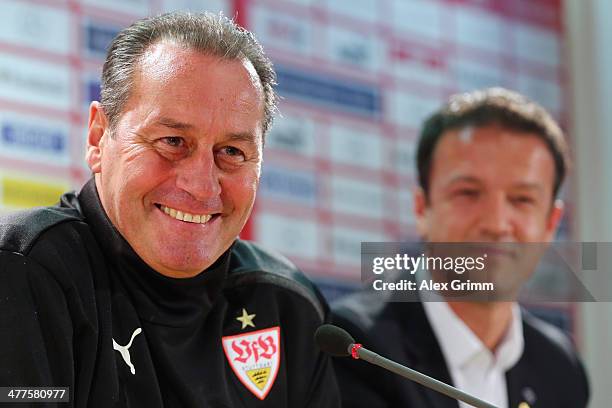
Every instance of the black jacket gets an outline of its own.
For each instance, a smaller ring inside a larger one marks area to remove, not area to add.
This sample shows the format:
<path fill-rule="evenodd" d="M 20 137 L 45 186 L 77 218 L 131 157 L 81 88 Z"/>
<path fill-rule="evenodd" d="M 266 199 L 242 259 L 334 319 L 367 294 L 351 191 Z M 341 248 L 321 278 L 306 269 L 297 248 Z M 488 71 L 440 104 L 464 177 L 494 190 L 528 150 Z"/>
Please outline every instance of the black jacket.
<path fill-rule="evenodd" d="M 350 332 L 357 342 L 377 353 L 446 383 L 452 385 L 450 374 L 437 339 L 420 302 L 384 302 L 382 293 L 369 291 L 348 296 L 332 306 L 334 323 Z M 506 373 L 509 407 L 516 407 L 525 400 L 533 408 L 582 408 L 586 406 L 589 395 L 587 378 L 583 367 L 578 359 L 568 338 L 556 328 L 523 311 L 524 351 L 518 363 Z M 458 408 L 458 403 L 452 399 L 415 383 L 362 361 L 358 361 L 348 358 L 335 358 L 334 362 L 345 408 L 417 407 L 422 408 Z"/>
<path fill-rule="evenodd" d="M 326 319 L 328 310 L 320 294 L 302 274 L 287 260 L 264 251 L 255 245 L 239 240 L 211 268 L 190 279 L 172 279 L 155 272 L 142 261 L 114 228 L 101 207 L 94 183 L 90 181 L 77 197 L 74 193 L 64 195 L 59 206 L 31 210 L 2 218 L 0 224 L 0 386 L 69 386 L 71 393 L 71 406 L 84 407 L 338 407 L 339 397 L 331 363 L 315 346 L 312 333 Z M 255 316 L 247 327 L 236 319 L 244 314 Z"/>

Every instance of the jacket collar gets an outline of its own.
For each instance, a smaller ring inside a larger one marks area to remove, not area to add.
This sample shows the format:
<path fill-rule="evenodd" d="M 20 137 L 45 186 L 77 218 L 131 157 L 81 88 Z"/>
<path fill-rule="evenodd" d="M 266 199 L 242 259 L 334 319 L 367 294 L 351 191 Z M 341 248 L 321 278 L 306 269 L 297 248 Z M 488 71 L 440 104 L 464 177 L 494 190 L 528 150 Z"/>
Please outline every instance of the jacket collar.
<path fill-rule="evenodd" d="M 404 344 L 404 351 L 407 357 L 406 364 L 411 368 L 445 383 L 453 385 L 450 374 L 440 347 L 431 325 L 427 319 L 422 302 L 395 303 L 398 321 L 403 322 L 402 326 L 406 332 Z M 449 408 L 458 408 L 458 404 L 455 400 L 428 388 L 419 385 L 415 385 L 430 402 L 432 407 Z"/>

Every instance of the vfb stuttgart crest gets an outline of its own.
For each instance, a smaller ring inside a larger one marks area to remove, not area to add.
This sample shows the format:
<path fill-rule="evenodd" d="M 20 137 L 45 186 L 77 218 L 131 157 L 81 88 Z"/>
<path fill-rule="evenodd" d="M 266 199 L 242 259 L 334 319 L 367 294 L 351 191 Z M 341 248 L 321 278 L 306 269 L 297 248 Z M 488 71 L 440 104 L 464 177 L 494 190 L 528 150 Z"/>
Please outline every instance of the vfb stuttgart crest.
<path fill-rule="evenodd" d="M 265 399 L 275 381 L 280 365 L 280 329 L 278 326 L 270 328 L 222 338 L 223 348 L 227 359 L 234 372 L 242 383 L 255 395 L 261 400 Z"/>

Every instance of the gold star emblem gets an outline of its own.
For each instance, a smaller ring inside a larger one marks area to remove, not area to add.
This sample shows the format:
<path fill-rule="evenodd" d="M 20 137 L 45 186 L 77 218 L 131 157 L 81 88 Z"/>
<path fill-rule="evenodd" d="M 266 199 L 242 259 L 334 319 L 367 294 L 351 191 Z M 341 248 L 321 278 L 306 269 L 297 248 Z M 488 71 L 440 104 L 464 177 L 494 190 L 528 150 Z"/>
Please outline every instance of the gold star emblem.
<path fill-rule="evenodd" d="M 256 314 L 248 314 L 248 312 L 243 307 L 242 312 L 242 316 L 237 317 L 236 320 L 237 320 L 242 323 L 242 325 L 241 329 L 244 329 L 249 326 L 255 328 L 255 323 L 254 325 L 253 320 L 256 316 Z"/>

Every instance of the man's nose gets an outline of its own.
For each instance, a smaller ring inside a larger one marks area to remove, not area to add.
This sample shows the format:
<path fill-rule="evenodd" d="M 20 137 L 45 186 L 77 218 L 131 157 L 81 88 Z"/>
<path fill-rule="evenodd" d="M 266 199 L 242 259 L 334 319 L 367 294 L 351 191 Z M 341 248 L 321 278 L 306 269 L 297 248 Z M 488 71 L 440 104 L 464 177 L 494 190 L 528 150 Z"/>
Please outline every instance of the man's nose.
<path fill-rule="evenodd" d="M 481 210 L 480 219 L 480 231 L 484 238 L 497 241 L 502 240 L 512 235 L 512 230 L 513 226 L 512 219 L 512 212 L 509 204 L 504 194 L 495 194 L 497 195 L 492 195 L 485 200 L 485 204 Z"/>
<path fill-rule="evenodd" d="M 199 152 L 181 161 L 177 169 L 177 187 L 187 192 L 194 198 L 200 201 L 204 201 L 217 197 L 221 194 L 220 173 L 215 161 L 214 152 L 210 151 Z"/>

